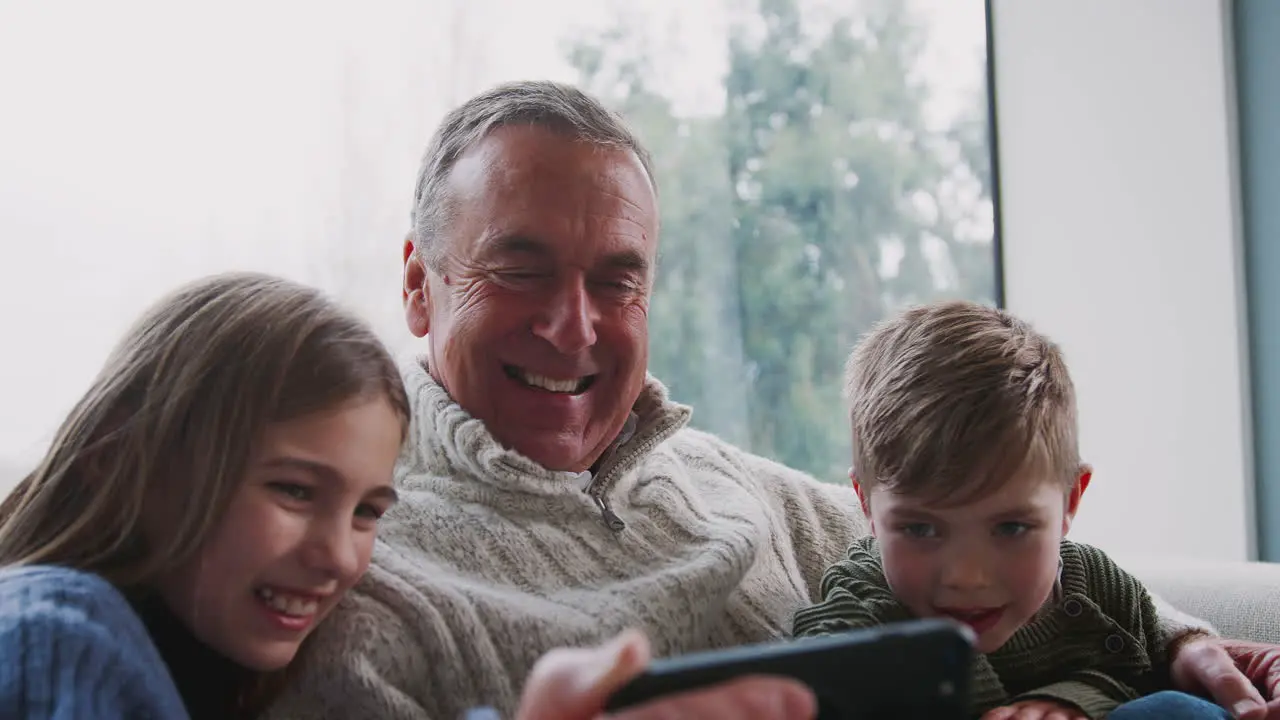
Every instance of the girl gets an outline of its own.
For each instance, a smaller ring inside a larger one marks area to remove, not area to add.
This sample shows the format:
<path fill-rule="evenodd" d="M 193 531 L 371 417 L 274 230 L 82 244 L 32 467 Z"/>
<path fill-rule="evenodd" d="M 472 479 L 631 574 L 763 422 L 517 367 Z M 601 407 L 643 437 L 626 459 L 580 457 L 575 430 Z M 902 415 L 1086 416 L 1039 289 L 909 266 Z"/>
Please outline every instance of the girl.
<path fill-rule="evenodd" d="M 24 709 L 25 716 L 153 716 L 208 718 L 250 717 L 263 708 L 307 635 L 363 573 L 369 562 L 377 519 L 394 503 L 393 468 L 407 425 L 407 403 L 396 365 L 369 328 L 313 290 L 275 277 L 237 272 L 193 282 L 152 307 L 122 339 L 89 389 L 64 421 L 44 459 L 0 507 L 0 648 L 10 669 L 0 672 L 0 707 Z"/>

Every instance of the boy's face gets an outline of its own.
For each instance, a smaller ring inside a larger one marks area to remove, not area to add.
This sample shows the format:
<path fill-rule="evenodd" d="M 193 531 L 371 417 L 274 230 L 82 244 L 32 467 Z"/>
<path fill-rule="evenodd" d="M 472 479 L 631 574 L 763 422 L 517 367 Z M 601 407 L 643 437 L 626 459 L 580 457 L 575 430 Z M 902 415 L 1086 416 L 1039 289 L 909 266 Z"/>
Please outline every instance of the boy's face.
<path fill-rule="evenodd" d="M 918 617 L 948 617 L 969 625 L 977 635 L 977 652 L 988 653 L 997 649 L 1036 614 L 1050 597 L 1059 572 L 1059 546 L 1071 523 L 1090 474 L 1085 467 L 1071 490 L 1065 492 L 1061 483 L 1040 473 L 1021 473 L 993 493 L 972 503 L 942 508 L 876 487 L 868 493 L 857 487 L 881 550 L 886 577 L 895 595 Z"/>

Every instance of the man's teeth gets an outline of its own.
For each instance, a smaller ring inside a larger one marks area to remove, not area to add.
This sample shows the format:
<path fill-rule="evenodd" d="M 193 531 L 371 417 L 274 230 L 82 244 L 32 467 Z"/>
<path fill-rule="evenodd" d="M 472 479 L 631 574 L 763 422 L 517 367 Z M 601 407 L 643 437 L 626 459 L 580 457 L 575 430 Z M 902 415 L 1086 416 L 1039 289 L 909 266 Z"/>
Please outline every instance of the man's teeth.
<path fill-rule="evenodd" d="M 305 617 L 316 614 L 319 602 L 311 598 L 302 598 L 279 592 L 267 587 L 263 587 L 257 590 L 256 594 L 271 608 L 286 615 L 297 617 Z"/>
<path fill-rule="evenodd" d="M 528 385 L 558 393 L 576 393 L 584 389 L 589 378 L 583 378 L 568 380 L 558 380 L 523 370 L 517 370 L 519 379 Z"/>

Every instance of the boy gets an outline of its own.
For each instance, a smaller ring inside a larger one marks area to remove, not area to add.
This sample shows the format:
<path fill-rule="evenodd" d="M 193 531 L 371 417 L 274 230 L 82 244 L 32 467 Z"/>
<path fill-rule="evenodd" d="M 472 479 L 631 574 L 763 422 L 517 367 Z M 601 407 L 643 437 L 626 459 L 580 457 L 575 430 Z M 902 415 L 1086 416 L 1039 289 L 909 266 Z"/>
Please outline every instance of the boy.
<path fill-rule="evenodd" d="M 873 534 L 854 543 L 846 559 L 829 568 L 822 582 L 822 603 L 796 613 L 794 632 L 799 637 L 922 617 L 950 617 L 972 628 L 978 642 L 971 698 L 975 712 L 990 717 L 1097 718 L 1108 716 L 1123 704 L 1169 686 L 1166 652 L 1156 641 L 1156 612 L 1144 587 L 1097 549 L 1064 540 L 1092 474 L 1078 456 L 1076 402 L 1072 383 L 1058 346 L 1006 312 L 971 303 L 947 302 L 913 309 L 877 327 L 858 345 L 848 364 L 846 390 L 851 410 L 854 464 L 850 474 Z M 1128 706 L 1129 714 L 1143 709 L 1174 718 L 1174 704 L 1185 717 L 1231 717 L 1215 705 L 1178 693 L 1160 693 Z"/>

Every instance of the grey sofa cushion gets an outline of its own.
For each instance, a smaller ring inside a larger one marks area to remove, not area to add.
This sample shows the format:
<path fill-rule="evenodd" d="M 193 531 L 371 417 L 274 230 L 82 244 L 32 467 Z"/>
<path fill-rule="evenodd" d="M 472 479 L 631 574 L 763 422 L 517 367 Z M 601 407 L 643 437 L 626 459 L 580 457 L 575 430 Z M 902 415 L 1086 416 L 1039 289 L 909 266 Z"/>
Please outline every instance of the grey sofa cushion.
<path fill-rule="evenodd" d="M 1211 623 L 1223 636 L 1272 643 L 1280 643 L 1280 564 L 1271 563 L 1182 560 L 1165 558 L 1116 556 L 1117 562 L 1143 581 L 1151 591 L 1159 595 L 1175 607 Z"/>

